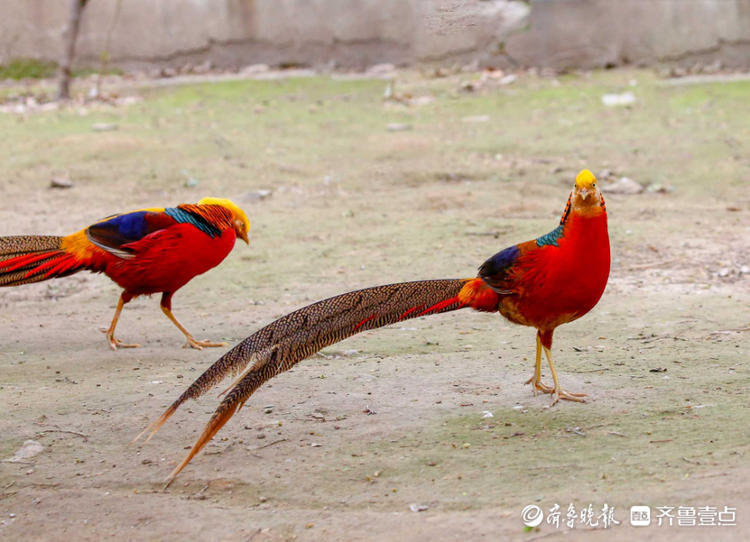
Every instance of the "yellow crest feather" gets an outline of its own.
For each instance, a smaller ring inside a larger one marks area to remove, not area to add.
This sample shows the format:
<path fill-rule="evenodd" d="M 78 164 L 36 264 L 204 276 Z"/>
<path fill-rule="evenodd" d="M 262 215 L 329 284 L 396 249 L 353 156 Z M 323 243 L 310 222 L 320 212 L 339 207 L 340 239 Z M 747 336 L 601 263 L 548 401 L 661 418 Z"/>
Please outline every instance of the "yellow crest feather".
<path fill-rule="evenodd" d="M 576 178 L 576 188 L 590 188 L 596 182 L 596 178 L 592 172 L 587 169 L 582 169 L 578 174 Z"/>

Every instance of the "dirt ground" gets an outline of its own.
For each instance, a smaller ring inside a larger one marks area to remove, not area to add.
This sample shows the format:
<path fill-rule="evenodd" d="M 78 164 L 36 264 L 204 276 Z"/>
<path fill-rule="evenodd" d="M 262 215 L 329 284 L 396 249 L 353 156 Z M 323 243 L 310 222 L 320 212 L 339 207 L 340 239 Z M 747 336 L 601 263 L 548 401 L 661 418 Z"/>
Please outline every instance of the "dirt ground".
<path fill-rule="evenodd" d="M 239 245 L 221 266 L 187 284 L 174 298 L 174 312 L 196 336 L 236 343 L 272 319 L 315 300 L 360 287 L 407 280 L 472 276 L 485 258 L 513 243 L 536 237 L 554 228 L 578 169 L 606 170 L 651 187 L 640 195 L 607 194 L 613 259 L 611 280 L 599 305 L 587 316 L 558 330 L 554 349 L 564 387 L 589 394 L 589 403 L 555 405 L 523 384 L 533 370 L 534 332 L 494 316 L 463 311 L 364 333 L 323 351 L 262 388 L 165 492 L 161 482 L 191 446 L 218 402 L 214 393 L 185 405 L 147 445 L 127 443 L 226 349 L 181 350 L 182 337 L 159 311 L 157 298 L 140 298 L 126 307 L 118 330 L 121 339 L 144 344 L 140 349 L 111 352 L 99 330 L 109 323 L 119 291 L 106 277 L 87 274 L 0 291 L 0 538 L 7 540 L 513 540 L 747 540 L 750 536 L 750 369 L 748 365 L 750 322 L 750 82 L 666 85 L 647 71 L 614 71 L 551 79 L 525 75 L 509 85 L 472 73 L 433 78 L 413 73 L 398 74 L 394 100 L 383 100 L 385 81 L 325 78 L 242 81 L 139 90 L 143 100 L 123 108 L 103 106 L 1 116 L 0 235 L 31 233 L 66 234 L 112 212 L 195 201 L 208 194 L 229 197 L 245 208 L 252 222 L 251 246 Z M 736 526 L 629 526 L 629 508 L 634 506 L 736 509 Z M 562 510 L 613 507 L 616 525 L 523 528 L 521 509 L 536 504 L 546 513 L 557 503 Z M 628 107 L 605 107 L 601 95 L 630 91 L 637 100 Z M 28 439 L 41 444 L 43 451 L 20 462 L 8 462 Z M 74 188 L 49 189 L 51 177 L 69 178 Z"/>

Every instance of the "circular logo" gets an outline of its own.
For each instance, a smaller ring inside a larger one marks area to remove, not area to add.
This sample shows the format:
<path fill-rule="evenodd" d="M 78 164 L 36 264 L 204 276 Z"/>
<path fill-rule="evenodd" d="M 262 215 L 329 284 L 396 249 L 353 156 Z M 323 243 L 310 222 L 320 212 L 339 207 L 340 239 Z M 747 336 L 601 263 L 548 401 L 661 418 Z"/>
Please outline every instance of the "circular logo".
<path fill-rule="evenodd" d="M 542 510 L 539 506 L 531 504 L 524 507 L 521 513 L 521 518 L 525 526 L 530 527 L 535 527 L 541 524 L 543 520 L 543 514 Z"/>

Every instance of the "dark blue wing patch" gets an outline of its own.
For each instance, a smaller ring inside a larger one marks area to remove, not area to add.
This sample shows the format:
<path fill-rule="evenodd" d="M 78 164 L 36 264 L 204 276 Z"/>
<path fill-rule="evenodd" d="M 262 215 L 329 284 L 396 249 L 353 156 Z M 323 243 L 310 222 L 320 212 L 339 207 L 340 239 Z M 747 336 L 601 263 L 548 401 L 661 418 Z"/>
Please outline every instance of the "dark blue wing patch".
<path fill-rule="evenodd" d="M 564 230 L 564 225 L 560 224 L 559 226 L 550 232 L 537 238 L 536 241 L 537 246 L 542 246 L 549 245 L 558 246 L 559 239 L 563 236 Z"/>
<path fill-rule="evenodd" d="M 118 256 L 123 256 L 127 250 L 120 248 L 125 244 L 139 240 L 147 235 L 153 229 L 145 216 L 153 213 L 146 211 L 139 211 L 111 217 L 86 228 L 86 234 L 89 240 L 96 245 L 111 252 L 118 251 Z"/>
<path fill-rule="evenodd" d="M 493 290 L 501 295 L 513 295 L 513 286 L 508 281 L 508 273 L 512 268 L 520 254 L 520 250 L 516 244 L 505 249 L 488 259 L 479 269 L 479 277 Z"/>
<path fill-rule="evenodd" d="M 194 226 L 201 231 L 213 238 L 221 235 L 221 230 L 207 221 L 207 220 L 200 216 L 179 208 L 166 208 L 164 212 L 176 221 L 180 223 L 186 223 Z"/>
<path fill-rule="evenodd" d="M 133 241 L 143 238 L 148 232 L 148 224 L 145 217 L 148 211 L 140 211 L 116 216 L 109 220 L 95 224 L 92 228 L 117 232 L 124 240 Z"/>
<path fill-rule="evenodd" d="M 520 253 L 519 247 L 515 245 L 505 249 L 488 259 L 479 269 L 479 276 L 483 278 L 493 276 L 499 273 L 504 273 L 505 270 L 513 265 Z"/>

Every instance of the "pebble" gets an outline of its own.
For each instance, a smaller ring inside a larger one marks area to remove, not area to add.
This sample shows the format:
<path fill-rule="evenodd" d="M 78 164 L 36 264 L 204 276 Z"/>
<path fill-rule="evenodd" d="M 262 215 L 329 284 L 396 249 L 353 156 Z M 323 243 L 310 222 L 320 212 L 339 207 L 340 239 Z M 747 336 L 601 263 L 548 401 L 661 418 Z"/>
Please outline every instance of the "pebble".
<path fill-rule="evenodd" d="M 632 92 L 628 91 L 623 93 L 617 94 L 604 94 L 601 99 L 603 104 L 608 107 L 621 106 L 626 106 L 631 105 L 636 102 L 636 97 Z"/>
<path fill-rule="evenodd" d="M 93 123 L 91 129 L 96 132 L 100 132 L 113 131 L 118 130 L 119 126 L 113 123 Z"/>
<path fill-rule="evenodd" d="M 59 188 L 64 189 L 71 188 L 74 186 L 72 181 L 70 179 L 62 177 L 53 177 L 50 181 L 50 188 Z"/>
<path fill-rule="evenodd" d="M 613 183 L 603 186 L 602 189 L 605 193 L 621 194 L 625 194 L 629 195 L 638 194 L 644 191 L 644 187 L 632 179 L 627 177 L 621 177 Z"/>

